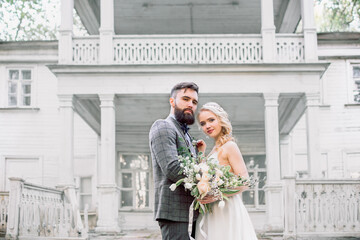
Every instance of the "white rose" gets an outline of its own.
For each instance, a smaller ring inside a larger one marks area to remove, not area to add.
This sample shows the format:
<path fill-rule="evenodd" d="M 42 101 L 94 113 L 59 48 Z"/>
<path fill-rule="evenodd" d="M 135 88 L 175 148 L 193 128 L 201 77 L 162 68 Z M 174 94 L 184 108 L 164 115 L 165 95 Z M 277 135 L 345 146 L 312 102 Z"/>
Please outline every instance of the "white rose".
<path fill-rule="evenodd" d="M 200 174 L 196 174 L 196 179 L 200 181 L 201 179 L 201 175 Z"/>
<path fill-rule="evenodd" d="M 194 170 L 196 173 L 200 171 L 200 167 L 198 165 L 194 165 Z"/>
<path fill-rule="evenodd" d="M 175 191 L 176 187 L 177 187 L 176 184 L 172 184 L 169 188 L 172 190 L 170 191 Z"/>
<path fill-rule="evenodd" d="M 220 209 L 221 208 L 224 208 L 225 204 L 225 201 L 221 200 L 218 205 Z"/>
<path fill-rule="evenodd" d="M 205 163 L 201 163 L 199 167 L 200 167 L 203 172 L 208 172 L 209 168 L 209 166 Z"/>
<path fill-rule="evenodd" d="M 185 188 L 187 189 L 191 189 L 192 188 L 192 184 L 190 183 L 185 183 Z"/>
<path fill-rule="evenodd" d="M 221 178 L 218 182 L 218 184 L 220 187 L 223 183 L 224 185 L 224 182 Z"/>
<path fill-rule="evenodd" d="M 216 174 L 220 176 L 223 176 L 223 172 L 221 170 L 217 169 L 216 170 Z"/>

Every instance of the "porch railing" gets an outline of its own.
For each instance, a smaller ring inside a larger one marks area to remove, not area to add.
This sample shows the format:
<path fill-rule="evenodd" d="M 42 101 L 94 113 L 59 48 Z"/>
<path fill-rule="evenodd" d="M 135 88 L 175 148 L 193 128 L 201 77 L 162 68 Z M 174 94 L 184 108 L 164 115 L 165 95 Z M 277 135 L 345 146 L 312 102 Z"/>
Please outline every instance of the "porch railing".
<path fill-rule="evenodd" d="M 285 212 L 291 212 L 286 218 L 287 224 L 285 234 L 300 236 L 345 236 L 360 237 L 360 185 L 358 180 L 324 180 L 320 181 L 312 180 L 295 180 L 287 179 L 287 185 L 285 193 L 285 204 L 286 208 Z M 292 219 L 292 209 L 295 213 Z M 294 188 L 293 195 L 291 188 Z"/>
<path fill-rule="evenodd" d="M 263 63 L 263 42 L 261 34 L 235 34 L 231 35 L 125 35 L 123 36 L 117 35 L 113 37 L 113 55 L 110 63 L 119 65 L 174 64 L 228 64 L 259 63 Z M 275 53 L 274 63 L 295 63 L 304 62 L 304 41 L 302 35 L 294 34 L 276 34 Z M 89 37 L 79 37 L 73 38 L 71 64 L 99 64 L 100 42 L 99 36 L 91 36 Z"/>
<path fill-rule="evenodd" d="M 22 179 L 16 178 L 10 178 L 10 190 L 9 203 L 8 220 L 6 236 L 7 239 L 49 239 L 53 238 L 62 239 L 85 239 L 85 237 L 80 236 L 80 232 L 84 236 L 88 235 L 84 231 L 81 225 L 78 224 L 78 212 L 71 203 L 71 199 L 67 195 L 66 190 L 62 191 L 50 188 L 39 186 L 24 182 Z"/>
<path fill-rule="evenodd" d="M 302 35 L 286 34 L 278 34 L 276 37 L 276 50 L 277 62 L 290 63 L 295 63 L 304 62 L 304 39 Z"/>
<path fill-rule="evenodd" d="M 6 233 L 7 222 L 8 214 L 9 195 L 9 193 L 7 192 L 0 192 L 0 236 Z"/>
<path fill-rule="evenodd" d="M 74 38 L 73 40 L 72 53 L 72 62 L 75 64 L 89 64 L 98 63 L 99 59 L 99 44 L 100 40 L 99 40 L 98 36 L 92 37 L 94 36 L 89 37 Z"/>
<path fill-rule="evenodd" d="M 114 39 L 115 63 L 120 64 L 210 64 L 233 63 L 257 63 L 262 61 L 262 44 L 260 35 L 253 35 L 205 36 L 198 35 L 196 36 L 169 36 L 153 37 L 149 36 L 141 37 L 124 37 L 116 36 Z"/>

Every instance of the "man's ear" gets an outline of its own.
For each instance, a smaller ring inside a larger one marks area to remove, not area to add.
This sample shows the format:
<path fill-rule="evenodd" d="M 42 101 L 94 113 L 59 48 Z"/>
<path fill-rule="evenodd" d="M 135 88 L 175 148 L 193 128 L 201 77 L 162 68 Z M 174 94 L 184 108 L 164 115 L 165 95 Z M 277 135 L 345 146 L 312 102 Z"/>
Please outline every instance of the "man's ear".
<path fill-rule="evenodd" d="M 174 108 L 175 108 L 175 99 L 171 97 L 169 100 L 170 105 Z"/>

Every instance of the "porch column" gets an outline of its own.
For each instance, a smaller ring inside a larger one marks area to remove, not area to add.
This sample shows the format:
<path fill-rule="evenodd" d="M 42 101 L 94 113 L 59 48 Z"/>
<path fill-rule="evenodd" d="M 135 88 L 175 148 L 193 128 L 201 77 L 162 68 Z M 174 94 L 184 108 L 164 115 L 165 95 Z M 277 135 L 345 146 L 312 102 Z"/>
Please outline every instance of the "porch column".
<path fill-rule="evenodd" d="M 292 154 L 292 145 L 291 136 L 288 134 L 284 134 L 280 136 L 280 150 L 282 175 L 284 186 L 284 234 L 283 239 L 295 239 L 296 230 L 295 227 L 295 216 L 296 218 L 295 211 L 296 211 L 295 204 L 295 171 L 293 159 Z"/>
<path fill-rule="evenodd" d="M 110 234 L 120 232 L 120 229 L 118 225 L 118 218 L 119 192 L 117 187 L 115 178 L 116 174 L 116 160 L 115 147 L 116 143 L 115 138 L 115 123 L 116 125 L 115 116 L 114 94 L 103 94 L 99 96 L 101 103 L 101 150 L 101 157 L 98 163 L 98 220 L 96 230 L 98 232 Z"/>
<path fill-rule="evenodd" d="M 266 230 L 270 232 L 283 232 L 283 200 L 282 193 L 281 172 L 280 167 L 279 136 L 278 101 L 279 93 L 264 93 L 265 107 L 265 131 L 266 153 L 267 180 L 265 188 L 266 196 L 267 217 L 267 221 Z"/>
<path fill-rule="evenodd" d="M 109 64 L 113 62 L 113 46 L 114 24 L 114 0 L 101 0 L 101 4 L 100 9 L 101 25 L 99 30 L 100 34 L 100 63 L 103 64 Z"/>
<path fill-rule="evenodd" d="M 73 188 L 75 187 L 74 178 L 74 108 L 73 104 L 74 96 L 70 94 L 71 95 L 58 95 L 59 101 L 59 107 L 61 123 L 60 128 L 60 133 L 61 143 L 60 150 L 59 173 L 59 179 L 58 183 L 59 187 L 67 187 L 71 186 Z"/>
<path fill-rule="evenodd" d="M 322 178 L 321 167 L 321 162 L 320 164 L 321 159 L 320 142 L 320 134 L 319 127 L 320 127 L 319 120 L 319 113 L 320 97 L 318 93 L 305 93 L 306 101 L 306 114 L 307 136 L 307 146 L 308 166 L 309 178 L 315 179 Z"/>
<path fill-rule="evenodd" d="M 288 134 L 283 134 L 281 135 L 280 136 L 280 149 L 281 169 L 281 176 L 284 177 L 290 177 L 288 176 L 294 177 L 295 175 L 295 169 L 292 154 L 292 145 L 291 136 Z"/>
<path fill-rule="evenodd" d="M 273 11 L 273 0 L 261 0 L 261 30 L 262 34 L 263 54 L 263 60 L 265 63 L 268 62 L 273 62 L 275 61 L 276 53 L 275 29 Z"/>
<path fill-rule="evenodd" d="M 304 40 L 304 47 L 305 61 L 307 62 L 311 62 L 318 61 L 317 48 L 317 38 L 315 22 L 314 15 L 314 1 L 312 0 L 301 0 L 301 12 L 303 28 Z"/>
<path fill-rule="evenodd" d="M 61 0 L 61 23 L 59 31 L 59 63 L 62 64 L 66 64 L 71 62 L 72 58 L 72 48 L 73 22 L 73 18 L 74 0 Z"/>

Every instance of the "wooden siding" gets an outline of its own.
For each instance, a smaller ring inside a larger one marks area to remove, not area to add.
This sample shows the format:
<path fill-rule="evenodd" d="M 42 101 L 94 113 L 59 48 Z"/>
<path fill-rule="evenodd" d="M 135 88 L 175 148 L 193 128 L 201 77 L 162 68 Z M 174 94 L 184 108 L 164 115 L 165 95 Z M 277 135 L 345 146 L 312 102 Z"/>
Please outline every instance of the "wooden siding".
<path fill-rule="evenodd" d="M 351 77 L 348 74 L 349 61 L 345 60 L 331 59 L 331 64 L 325 73 L 322 78 L 323 83 L 323 92 L 322 94 L 323 104 L 320 108 L 320 144 L 322 154 L 327 154 L 328 164 L 328 178 L 339 178 L 348 177 L 346 166 L 346 155 L 353 153 L 360 152 L 360 106 L 345 106 L 349 104 L 348 97 L 348 81 L 351 81 Z M 306 154 L 306 131 L 305 114 L 293 131 L 293 141 L 295 161 L 301 160 L 301 155 Z M 360 172 L 360 168 L 356 170 Z"/>

